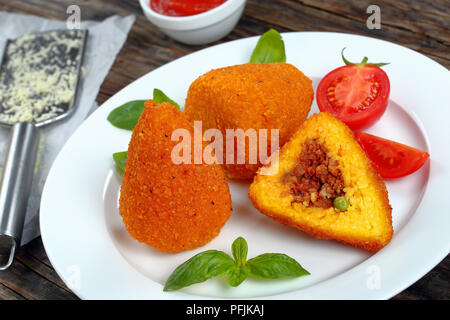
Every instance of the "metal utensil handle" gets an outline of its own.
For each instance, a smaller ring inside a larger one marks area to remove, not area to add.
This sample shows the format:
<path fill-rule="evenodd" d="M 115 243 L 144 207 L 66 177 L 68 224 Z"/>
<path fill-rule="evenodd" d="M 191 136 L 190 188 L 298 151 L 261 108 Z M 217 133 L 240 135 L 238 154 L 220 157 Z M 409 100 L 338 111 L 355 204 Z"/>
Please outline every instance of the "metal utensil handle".
<path fill-rule="evenodd" d="M 20 245 L 24 222 L 33 175 L 39 138 L 39 132 L 33 123 L 27 122 L 13 124 L 9 145 L 0 186 L 0 235 L 6 235 L 14 238 L 17 246 Z"/>

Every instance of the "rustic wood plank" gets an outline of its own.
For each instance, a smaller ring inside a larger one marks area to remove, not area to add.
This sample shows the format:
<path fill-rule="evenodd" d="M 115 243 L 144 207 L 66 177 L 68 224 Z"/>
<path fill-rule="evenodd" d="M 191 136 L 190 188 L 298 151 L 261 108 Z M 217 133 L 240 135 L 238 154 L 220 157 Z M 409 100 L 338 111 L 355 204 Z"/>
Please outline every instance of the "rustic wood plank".
<path fill-rule="evenodd" d="M 0 299 L 5 300 L 25 300 L 25 298 L 11 289 L 0 283 Z"/>
<path fill-rule="evenodd" d="M 450 27 L 450 21 L 448 18 L 448 13 L 450 9 L 450 2 L 446 0 L 426 1 L 385 0 L 379 3 L 375 3 L 371 0 L 349 1 L 344 5 L 340 0 L 323 0 L 319 1 L 315 0 L 301 0 L 299 2 L 305 5 L 322 10 L 364 23 L 367 18 L 366 10 L 369 5 L 376 4 L 381 8 L 381 21 L 382 25 L 388 25 L 392 27 L 396 27 L 410 32 L 419 34 L 421 36 L 433 38 L 439 42 L 450 44 L 450 34 L 448 31 Z"/>
<path fill-rule="evenodd" d="M 450 254 L 436 267 L 410 287 L 394 297 L 393 299 L 400 300 L 422 300 L 426 299 L 441 300 L 450 300 Z"/>
<path fill-rule="evenodd" d="M 39 237 L 33 240 L 25 246 L 21 248 L 24 251 L 42 263 L 50 267 L 52 267 L 52 266 L 46 254 L 42 241 L 41 237 Z"/>
<path fill-rule="evenodd" d="M 247 14 L 260 20 L 261 23 L 268 22 L 290 30 L 301 31 L 320 31 L 343 32 L 352 33 L 369 36 L 386 40 L 406 46 L 425 54 L 450 60 L 450 53 L 448 45 L 432 38 L 427 34 L 421 34 L 417 33 L 390 25 L 391 18 L 382 15 L 382 28 L 379 30 L 369 30 L 366 26 L 366 19 L 368 15 L 364 15 L 366 9 L 362 10 L 359 20 L 350 19 L 343 15 L 306 5 L 300 2 L 285 0 L 281 0 L 274 2 L 267 2 L 262 0 L 258 0 L 248 5 L 246 11 Z M 347 2 L 344 3 L 340 7 L 347 7 Z"/>
<path fill-rule="evenodd" d="M 34 300 L 46 299 L 57 300 L 76 299 L 76 296 L 72 293 L 58 286 L 46 278 L 42 277 L 39 273 L 23 264 L 19 258 L 14 260 L 13 265 L 7 270 L 0 272 L 0 283 L 24 298 Z M 0 296 L 5 299 L 9 299 L 7 297 Z"/>
<path fill-rule="evenodd" d="M 38 259 L 26 252 L 26 249 L 18 251 L 16 255 L 16 259 L 29 269 L 34 271 L 35 273 L 62 289 L 70 293 L 72 293 L 57 274 L 55 270 L 50 266 L 42 262 Z"/>

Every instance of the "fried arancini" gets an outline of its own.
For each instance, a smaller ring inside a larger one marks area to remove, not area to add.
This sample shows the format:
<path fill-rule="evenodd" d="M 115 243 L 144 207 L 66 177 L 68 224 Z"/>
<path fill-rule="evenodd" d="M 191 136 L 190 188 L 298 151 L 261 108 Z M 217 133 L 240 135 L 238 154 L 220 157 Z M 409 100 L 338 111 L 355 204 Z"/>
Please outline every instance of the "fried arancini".
<path fill-rule="evenodd" d="M 189 121 L 185 118 L 184 114 L 169 103 L 156 104 L 150 100 L 145 103 L 145 108 L 132 134 L 122 183 L 119 204 L 119 211 L 128 232 L 133 238 L 150 246 L 165 252 L 177 252 L 194 248 L 204 245 L 218 235 L 222 227 L 231 215 L 231 198 L 227 182 L 221 166 L 216 164 L 209 165 L 205 164 L 174 164 L 171 155 L 173 147 L 180 141 L 172 141 L 171 137 L 173 130 L 185 128 L 193 137 L 193 128 Z"/>
<path fill-rule="evenodd" d="M 280 150 L 279 161 L 264 169 L 274 175 L 261 175 L 260 170 L 249 189 L 249 196 L 255 207 L 261 212 L 283 224 L 297 228 L 321 239 L 333 239 L 375 252 L 382 248 L 391 240 L 393 232 L 391 210 L 385 185 L 356 140 L 351 130 L 342 122 L 328 113 L 320 113 L 309 118 Z M 347 210 L 341 211 L 335 209 L 332 202 L 327 201 L 329 196 L 341 196 L 348 200 L 349 206 Z M 316 169 L 311 165 L 321 163 Z"/>
<path fill-rule="evenodd" d="M 212 70 L 196 79 L 189 88 L 184 111 L 187 117 L 192 121 L 201 120 L 203 131 L 212 128 L 220 130 L 225 137 L 226 129 L 253 129 L 257 131 L 261 129 L 268 129 L 268 138 L 267 152 L 269 156 L 271 151 L 270 129 L 279 129 L 279 145 L 282 146 L 286 142 L 308 115 L 314 94 L 311 80 L 293 65 L 285 63 L 249 63 Z M 262 162 L 252 164 L 249 160 L 248 153 L 248 142 L 246 146 L 245 164 L 237 164 L 237 151 L 235 142 L 235 162 L 227 165 L 225 159 L 223 161 L 226 174 L 230 179 L 252 179 Z"/>

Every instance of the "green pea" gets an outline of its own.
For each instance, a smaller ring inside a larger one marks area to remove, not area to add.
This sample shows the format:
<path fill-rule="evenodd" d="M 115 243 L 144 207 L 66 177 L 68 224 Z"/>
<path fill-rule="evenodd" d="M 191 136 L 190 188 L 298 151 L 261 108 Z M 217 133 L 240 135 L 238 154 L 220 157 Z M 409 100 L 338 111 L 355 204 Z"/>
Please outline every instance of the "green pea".
<path fill-rule="evenodd" d="M 339 196 L 341 197 L 336 197 L 333 202 L 333 207 L 339 211 L 345 211 L 349 208 L 350 204 L 347 198 L 343 196 Z"/>

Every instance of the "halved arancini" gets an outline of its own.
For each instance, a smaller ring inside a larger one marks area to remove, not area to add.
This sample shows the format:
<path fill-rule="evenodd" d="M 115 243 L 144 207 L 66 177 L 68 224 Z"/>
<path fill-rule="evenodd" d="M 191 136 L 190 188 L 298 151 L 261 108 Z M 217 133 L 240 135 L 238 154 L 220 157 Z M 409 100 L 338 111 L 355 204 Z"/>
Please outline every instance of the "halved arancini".
<path fill-rule="evenodd" d="M 391 240 L 393 233 L 391 213 L 387 191 L 384 183 L 355 139 L 352 131 L 342 122 L 329 113 L 318 113 L 306 120 L 288 142 L 280 149 L 278 161 L 274 161 L 271 165 L 259 169 L 258 173 L 249 189 L 249 196 L 254 205 L 259 211 L 283 224 L 292 226 L 321 239 L 332 239 L 374 252 L 380 250 Z M 345 208 L 335 209 L 335 201 L 346 204 Z M 264 168 L 269 174 L 263 175 L 261 170 Z"/>

